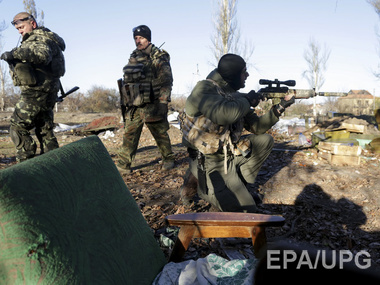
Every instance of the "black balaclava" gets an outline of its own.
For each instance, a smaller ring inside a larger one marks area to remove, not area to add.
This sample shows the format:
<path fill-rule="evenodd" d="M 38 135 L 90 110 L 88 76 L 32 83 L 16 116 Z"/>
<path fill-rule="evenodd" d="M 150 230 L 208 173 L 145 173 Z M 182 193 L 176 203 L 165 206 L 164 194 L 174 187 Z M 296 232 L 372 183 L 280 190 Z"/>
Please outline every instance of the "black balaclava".
<path fill-rule="evenodd" d="M 238 55 L 232 54 L 224 54 L 219 61 L 218 66 L 217 68 L 219 73 L 226 82 L 235 90 L 237 90 L 241 88 L 241 74 L 243 70 L 246 66 L 246 63 L 243 58 Z"/>

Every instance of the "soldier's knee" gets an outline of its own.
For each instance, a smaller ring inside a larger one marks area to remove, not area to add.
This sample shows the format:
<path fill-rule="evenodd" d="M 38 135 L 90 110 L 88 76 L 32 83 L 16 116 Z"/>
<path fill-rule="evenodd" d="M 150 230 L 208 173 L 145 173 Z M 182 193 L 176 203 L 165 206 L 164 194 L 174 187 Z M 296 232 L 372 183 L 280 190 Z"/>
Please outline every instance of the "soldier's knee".
<path fill-rule="evenodd" d="M 16 125 L 11 125 L 10 129 L 10 133 L 11 139 L 13 142 L 17 150 L 18 150 L 30 153 L 34 155 L 36 151 L 37 146 L 35 142 L 28 131 Z"/>
<path fill-rule="evenodd" d="M 10 128 L 10 136 L 12 141 L 17 149 L 19 149 L 22 143 L 22 139 L 21 130 L 20 130 L 16 127 L 12 125 Z"/>
<path fill-rule="evenodd" d="M 274 145 L 274 140 L 272 136 L 268 134 L 263 134 L 262 137 L 263 135 L 264 144 L 267 145 L 268 148 L 272 149 Z"/>
<path fill-rule="evenodd" d="M 251 143 L 256 147 L 258 147 L 261 149 L 272 149 L 274 145 L 274 140 L 272 136 L 268 134 L 263 134 L 259 135 L 254 135 L 250 136 Z"/>

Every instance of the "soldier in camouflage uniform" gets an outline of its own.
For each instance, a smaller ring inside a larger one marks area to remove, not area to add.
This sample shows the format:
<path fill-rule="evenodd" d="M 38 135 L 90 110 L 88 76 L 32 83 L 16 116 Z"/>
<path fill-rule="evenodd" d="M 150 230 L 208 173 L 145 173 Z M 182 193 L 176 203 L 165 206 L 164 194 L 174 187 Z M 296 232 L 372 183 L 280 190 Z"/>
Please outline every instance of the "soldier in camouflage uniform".
<path fill-rule="evenodd" d="M 220 60 L 217 68 L 208 75 L 207 79 L 198 82 L 187 99 L 185 106 L 185 114 L 180 117 L 184 145 L 188 146 L 190 161 L 190 167 L 181 190 L 181 198 L 186 204 L 197 192 L 200 197 L 209 202 L 221 211 L 242 212 L 255 212 L 257 204 L 261 202 L 259 196 L 255 193 L 251 193 L 255 179 L 262 165 L 272 150 L 273 144 L 273 138 L 265 132 L 273 126 L 287 107 L 294 103 L 294 97 L 288 96 L 261 117 L 257 116 L 254 109 L 263 98 L 253 90 L 246 94 L 236 91 L 244 87 L 248 74 L 245 61 L 238 55 L 226 54 Z M 253 134 L 243 135 L 243 129 Z"/>
<path fill-rule="evenodd" d="M 121 91 L 122 101 L 124 101 L 126 110 L 124 114 L 125 128 L 122 147 L 119 152 L 119 159 L 117 165 L 119 169 L 124 172 L 131 172 L 131 166 L 136 154 L 140 137 L 144 123 L 145 123 L 155 140 L 163 158 L 163 162 L 162 169 L 168 170 L 174 167 L 174 155 L 172 151 L 170 139 L 168 134 L 169 124 L 167 119 L 168 109 L 168 104 L 171 100 L 171 91 L 173 79 L 169 60 L 170 60 L 169 54 L 165 51 L 158 48 L 151 43 L 151 32 L 149 28 L 143 24 L 133 29 L 133 35 L 135 42 L 137 48 L 132 52 L 128 63 L 124 68 L 123 86 Z"/>
<path fill-rule="evenodd" d="M 7 61 L 10 67 L 10 72 L 15 86 L 19 86 L 21 90 L 21 96 L 16 106 L 11 119 L 10 136 L 17 150 L 16 159 L 20 162 L 35 156 L 37 145 L 31 136 L 30 131 L 35 127 L 36 134 L 42 141 L 45 151 L 49 151 L 59 147 L 57 140 L 53 132 L 54 125 L 53 120 L 53 109 L 60 86 L 59 78 L 65 74 L 65 65 L 63 53 L 65 46 L 64 40 L 56 34 L 44 27 L 38 27 L 36 21 L 33 16 L 25 12 L 16 15 L 12 23 L 22 36 L 22 42 L 20 46 L 1 55 L 1 59 Z"/>

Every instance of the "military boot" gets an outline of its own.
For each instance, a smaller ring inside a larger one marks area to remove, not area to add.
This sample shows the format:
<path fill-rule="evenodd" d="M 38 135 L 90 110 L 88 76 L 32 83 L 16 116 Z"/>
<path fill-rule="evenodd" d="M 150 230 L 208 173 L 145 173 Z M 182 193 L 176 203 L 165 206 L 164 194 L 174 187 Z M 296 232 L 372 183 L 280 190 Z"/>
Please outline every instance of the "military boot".
<path fill-rule="evenodd" d="M 262 200 L 263 198 L 261 194 L 259 194 L 258 190 L 254 183 L 247 183 L 246 186 L 247 190 L 249 191 L 253 198 L 257 206 L 262 204 Z"/>
<path fill-rule="evenodd" d="M 118 171 L 119 169 L 120 174 L 130 174 L 132 172 L 131 168 L 131 164 L 127 163 L 124 162 L 119 160 L 116 164 Z"/>
<path fill-rule="evenodd" d="M 181 187 L 180 190 L 180 196 L 182 201 L 184 205 L 190 205 L 192 202 L 194 197 L 197 193 L 198 179 L 191 173 L 190 169 L 188 169 L 184 177 L 184 183 Z"/>
<path fill-rule="evenodd" d="M 174 160 L 165 160 L 163 161 L 162 170 L 166 170 L 166 171 L 174 168 L 175 162 L 174 164 Z"/>

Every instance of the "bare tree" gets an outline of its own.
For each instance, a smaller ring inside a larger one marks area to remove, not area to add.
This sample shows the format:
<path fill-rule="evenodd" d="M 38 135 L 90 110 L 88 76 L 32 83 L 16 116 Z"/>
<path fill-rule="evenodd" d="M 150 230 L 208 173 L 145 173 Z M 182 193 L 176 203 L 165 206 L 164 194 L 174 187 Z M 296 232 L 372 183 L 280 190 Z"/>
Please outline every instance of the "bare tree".
<path fill-rule="evenodd" d="M 0 60 L 0 111 L 4 111 L 5 105 L 5 98 L 6 94 L 5 90 L 6 78 L 6 66 L 4 62 Z M 0 22 L 0 54 L 2 54 L 3 48 L 2 33 L 7 27 L 4 20 L 3 22 Z M 2 1 L 3 0 L 0 0 L 0 4 Z"/>
<path fill-rule="evenodd" d="M 0 62 L 0 111 L 4 111 L 5 107 L 5 99 L 6 93 L 5 89 L 6 81 L 6 68 L 3 62 Z M 2 50 L 2 48 L 0 45 L 0 54 Z M 1 45 L 1 42 L 0 44 Z"/>
<path fill-rule="evenodd" d="M 373 7 L 378 15 L 380 15 L 380 0 L 367 0 L 368 3 L 373 6 Z"/>
<path fill-rule="evenodd" d="M 317 93 L 323 85 L 325 81 L 324 74 L 327 68 L 327 62 L 331 53 L 330 49 L 326 46 L 322 49 L 320 45 L 315 39 L 311 38 L 309 41 L 308 49 L 304 50 L 304 59 L 306 60 L 308 67 L 303 73 L 303 77 L 304 77 L 308 80 L 310 88 L 314 88 Z M 314 98 L 314 102 L 313 113 L 316 117 L 316 98 Z"/>
<path fill-rule="evenodd" d="M 44 24 L 44 14 L 43 10 L 39 10 L 37 14 L 37 10 L 36 5 L 34 0 L 23 0 L 24 7 L 25 11 L 32 15 L 37 20 L 38 18 L 38 24 L 39 26 L 43 26 Z"/>
<path fill-rule="evenodd" d="M 375 11 L 378 15 L 380 18 L 380 0 L 367 0 L 368 3 L 373 6 L 373 7 Z M 379 58 L 380 56 L 380 32 L 378 31 L 377 30 L 378 44 L 378 48 Z M 380 79 L 380 70 L 378 69 L 377 71 L 373 71 L 374 76 L 378 79 Z M 380 64 L 379 65 L 380 67 Z"/>
<path fill-rule="evenodd" d="M 327 62 L 329 58 L 331 52 L 326 46 L 322 49 L 319 43 L 315 39 L 311 38 L 309 41 L 308 49 L 304 50 L 304 58 L 308 64 L 308 68 L 303 72 L 303 76 L 308 80 L 309 86 L 317 91 L 322 87 L 325 81 L 324 74 L 327 68 Z"/>
<path fill-rule="evenodd" d="M 241 56 L 248 62 L 253 53 L 254 49 L 253 45 L 246 42 L 242 43 L 240 41 L 240 31 L 238 27 L 236 16 L 237 10 L 237 0 L 218 0 L 216 13 L 213 18 L 214 26 L 214 33 L 211 38 L 212 44 L 211 48 L 213 53 L 216 64 L 211 63 L 216 66 L 219 60 L 224 54 L 228 53 L 232 53 L 237 54 Z"/>

